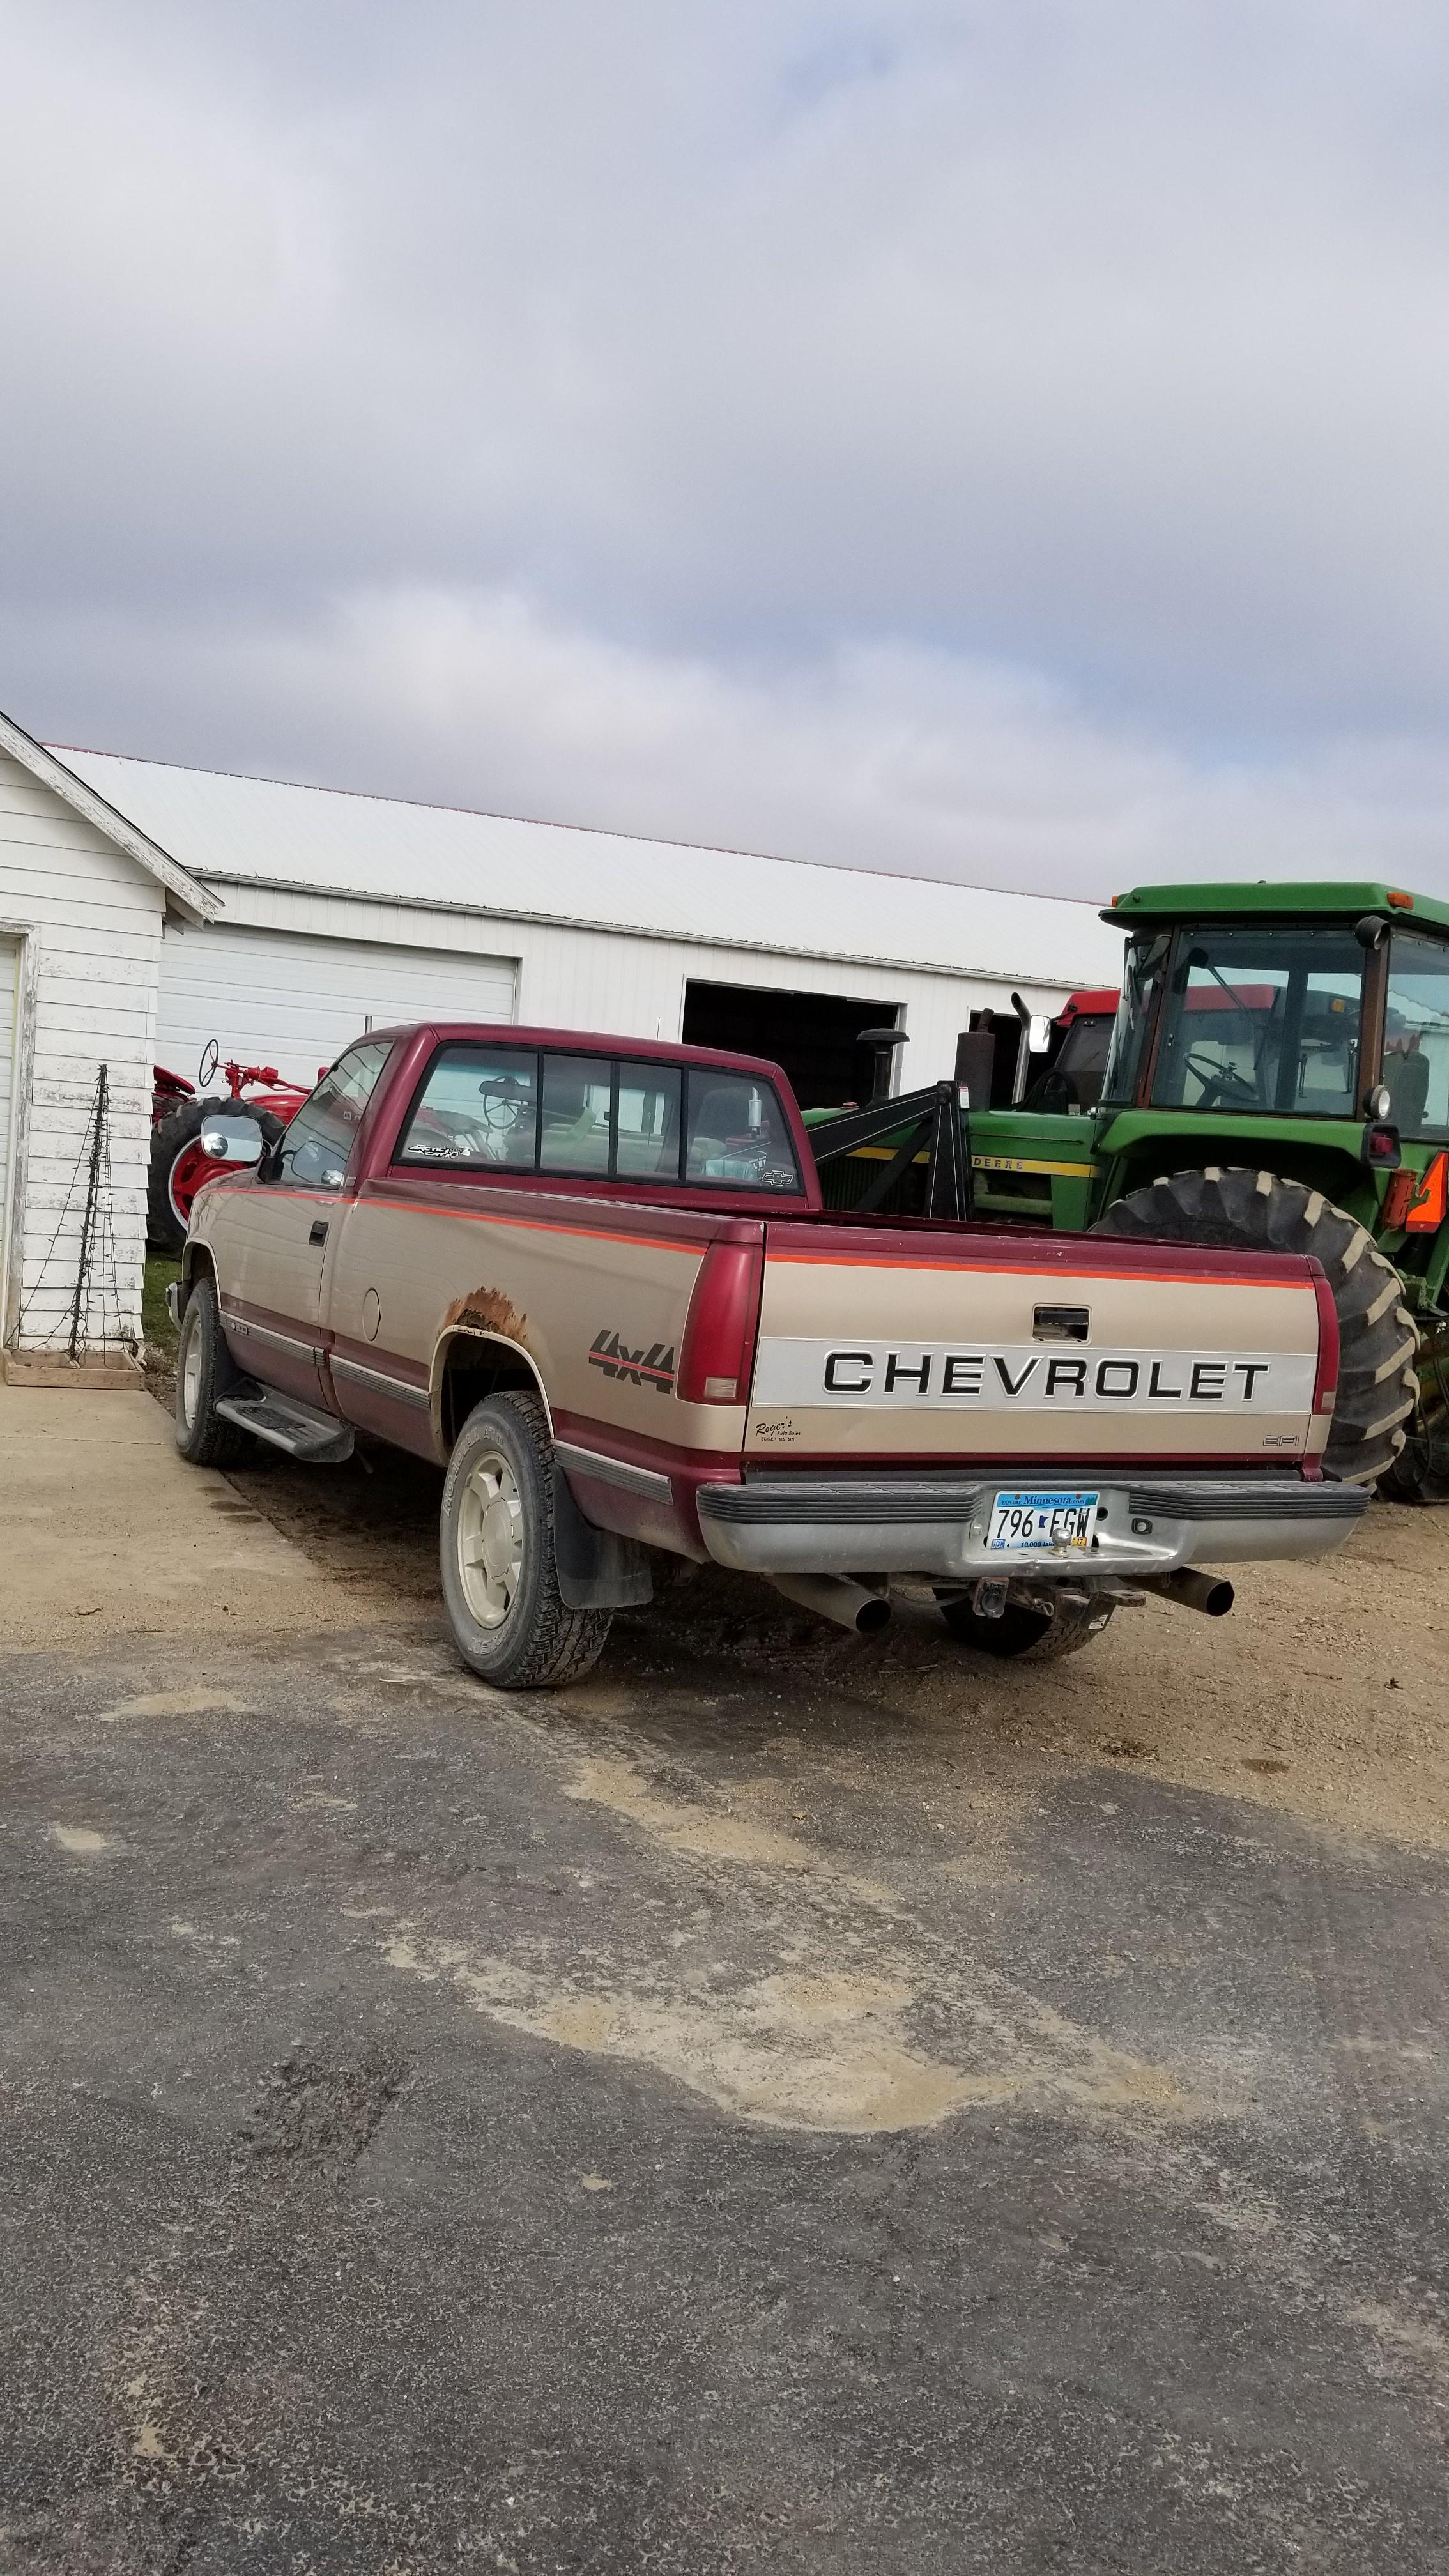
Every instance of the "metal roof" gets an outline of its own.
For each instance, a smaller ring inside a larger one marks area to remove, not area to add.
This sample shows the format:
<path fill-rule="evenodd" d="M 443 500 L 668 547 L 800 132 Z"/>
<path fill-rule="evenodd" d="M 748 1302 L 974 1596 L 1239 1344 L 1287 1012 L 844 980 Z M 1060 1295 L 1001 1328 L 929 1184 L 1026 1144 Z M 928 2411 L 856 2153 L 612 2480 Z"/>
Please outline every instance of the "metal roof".
<path fill-rule="evenodd" d="M 1123 943 L 1088 903 L 699 847 L 169 765 L 66 747 L 69 768 L 205 882 L 261 885 L 783 954 L 1065 986 L 1116 981 Z"/>

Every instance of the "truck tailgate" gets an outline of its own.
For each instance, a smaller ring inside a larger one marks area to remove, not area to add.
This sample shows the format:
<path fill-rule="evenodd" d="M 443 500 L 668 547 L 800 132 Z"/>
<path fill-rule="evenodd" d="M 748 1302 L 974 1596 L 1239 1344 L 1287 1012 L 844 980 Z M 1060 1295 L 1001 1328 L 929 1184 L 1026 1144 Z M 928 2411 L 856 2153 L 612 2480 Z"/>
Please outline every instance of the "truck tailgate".
<path fill-rule="evenodd" d="M 1331 1304 L 1316 1263 L 1294 1256 L 1258 1256 L 1100 1238 L 1005 1235 L 930 1228 L 881 1229 L 805 1220 L 768 1226 L 759 1330 L 745 1445 L 747 1459 L 1051 1459 L 1290 1463 L 1318 1455 L 1326 1438 L 1337 1344 Z M 1320 1389 L 1320 1334 L 1327 1368 Z"/>

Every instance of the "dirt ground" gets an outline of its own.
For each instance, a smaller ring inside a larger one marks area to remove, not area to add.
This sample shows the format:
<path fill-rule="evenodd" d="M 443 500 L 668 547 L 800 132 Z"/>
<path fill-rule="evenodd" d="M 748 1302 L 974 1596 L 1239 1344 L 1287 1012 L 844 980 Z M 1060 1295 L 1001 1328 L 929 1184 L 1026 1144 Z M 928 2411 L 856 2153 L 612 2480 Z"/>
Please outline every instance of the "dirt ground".
<path fill-rule="evenodd" d="M 758 1580 L 657 1560 L 657 1599 L 647 1612 L 620 1618 L 596 1680 L 667 1681 L 672 1658 L 727 1658 L 795 1690 L 839 1692 L 953 1739 L 959 1794 L 970 1796 L 971 1749 L 1000 1745 L 1069 1762 L 1108 1763 L 1186 1786 L 1211 1787 L 1348 1836 L 1387 1836 L 1410 1847 L 1449 1848 L 1449 1514 L 1375 1502 L 1360 1530 L 1336 1556 L 1305 1565 L 1233 1567 L 1238 1603 L 1224 1622 L 1154 1601 L 1117 1614 L 1106 1633 L 1074 1658 L 1039 1669 L 999 1664 L 954 1645 L 928 1601 L 898 1596 L 892 1628 L 874 1642 L 855 1639 L 786 1603 Z M 0 1411 L 8 1487 L 0 1522 L 25 1560 L 0 1592 L 0 1644 L 55 1643 L 73 1618 L 95 1635 L 179 1633 L 202 1603 L 237 1636 L 256 1626 L 336 1628 L 357 1621 L 443 1624 L 435 1539 L 441 1476 L 420 1462 L 368 1443 L 344 1469 L 304 1468 L 259 1450 L 254 1463 L 222 1475 L 182 1468 L 149 1404 L 126 1396 L 90 1400 L 115 1423 L 99 1465 L 89 1434 L 74 1458 L 93 1515 L 92 1547 L 77 1555 L 37 1523 L 24 1469 L 79 1428 L 72 1397 L 24 1394 Z M 147 1380 L 156 1406 L 169 1413 L 174 1385 L 163 1363 Z M 37 1425 L 36 1439 L 16 1440 L 15 1423 Z"/>
<path fill-rule="evenodd" d="M 1449 1847 L 1449 1514 L 1375 1502 L 1360 1530 L 1336 1556 L 1310 1564 L 1232 1568 L 1238 1602 L 1226 1621 L 1155 1602 L 1117 1614 L 1106 1633 L 1075 1657 L 1040 1669 L 999 1664 L 954 1645 L 927 1601 L 898 1600 L 893 1626 L 877 1641 L 858 1640 L 787 1604 L 762 1583 L 712 1568 L 660 1565 L 661 1589 L 649 1611 L 618 1620 L 600 1675 L 667 1680 L 671 1655 L 728 1658 L 798 1689 L 840 1690 L 955 1741 L 958 1793 L 970 1796 L 972 1749 L 1000 1742 L 1070 1762 L 1109 1763 L 1189 1786 L 1215 1788 L 1347 1835 L 1388 1836 L 1411 1846 Z M 437 1474 L 380 1448 L 343 1471 L 303 1470 L 266 1460 L 228 1479 L 248 1505 L 303 1549 L 331 1586 L 354 1589 L 372 1613 L 381 1600 L 442 1617 L 436 1558 Z"/>

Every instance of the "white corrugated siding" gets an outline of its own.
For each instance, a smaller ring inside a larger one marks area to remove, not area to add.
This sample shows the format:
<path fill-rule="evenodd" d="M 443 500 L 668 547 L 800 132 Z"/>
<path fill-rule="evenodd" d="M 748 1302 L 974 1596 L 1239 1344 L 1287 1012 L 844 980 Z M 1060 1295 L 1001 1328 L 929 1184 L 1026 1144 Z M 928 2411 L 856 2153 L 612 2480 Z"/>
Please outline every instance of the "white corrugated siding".
<path fill-rule="evenodd" d="M 228 883 L 223 889 L 227 922 L 287 934 L 305 958 L 319 942 L 372 943 L 431 951 L 441 938 L 467 974 L 499 964 L 499 947 L 518 960 L 516 1009 L 497 1013 L 529 1024 L 676 1041 L 681 1035 L 686 983 L 691 980 L 849 995 L 899 1009 L 910 1038 L 897 1082 L 907 1088 L 951 1074 L 956 1038 L 973 1006 L 1004 1003 L 1003 985 L 959 973 L 928 974 L 874 961 L 841 966 L 831 961 L 411 907 Z M 163 955 L 163 996 L 178 957 L 204 957 L 221 924 L 168 932 Z M 1054 1008 L 1068 986 L 1025 978 L 1019 988 L 1033 1009 Z M 301 1046 L 292 1049 L 305 1071 L 314 1058 Z M 172 1069 L 193 1077 L 195 1056 Z M 239 1037 L 236 1050 L 255 1060 L 255 1049 Z M 471 1006 L 457 1016 L 484 1016 Z M 171 1026 L 163 998 L 163 1030 Z M 361 1016 L 345 1035 L 360 1033 Z M 167 1064 L 167 1040 L 158 1050 Z"/>
<path fill-rule="evenodd" d="M 57 756 L 188 869 L 217 887 L 233 911 L 229 880 L 635 935 L 849 965 L 826 989 L 856 991 L 859 961 L 1019 983 L 1025 973 L 1057 991 L 1117 981 L 1122 942 L 1089 904 L 709 849 L 195 770 L 65 748 Z"/>
<path fill-rule="evenodd" d="M 18 940 L 0 935 L 0 1315 L 5 1304 L 4 1287 L 12 1176 L 11 1155 L 15 1085 L 15 1057 L 18 1026 L 18 985 L 21 948 Z"/>
<path fill-rule="evenodd" d="M 80 1206 L 62 1223 L 62 1210 L 83 1145 L 99 1064 L 109 1065 L 111 1096 L 111 1199 L 121 1333 L 139 1335 L 156 993 L 164 897 L 161 885 L 7 754 L 0 754 L 0 925 L 25 929 L 36 948 L 28 1110 L 15 1157 L 21 1216 L 19 1299 L 7 1308 L 6 1333 L 13 1339 L 19 1311 L 24 1345 L 40 1345 L 67 1312 L 79 1243 Z"/>
<path fill-rule="evenodd" d="M 513 959 L 490 954 L 462 955 L 443 949 L 236 924 L 229 921 L 200 928 L 172 926 L 162 945 L 157 1050 L 160 1063 L 194 1081 L 202 1049 L 214 1037 L 222 1059 L 274 1064 L 286 1078 L 306 1084 L 370 1023 L 378 1027 L 434 1016 L 508 1021 L 514 1017 L 515 968 Z"/>

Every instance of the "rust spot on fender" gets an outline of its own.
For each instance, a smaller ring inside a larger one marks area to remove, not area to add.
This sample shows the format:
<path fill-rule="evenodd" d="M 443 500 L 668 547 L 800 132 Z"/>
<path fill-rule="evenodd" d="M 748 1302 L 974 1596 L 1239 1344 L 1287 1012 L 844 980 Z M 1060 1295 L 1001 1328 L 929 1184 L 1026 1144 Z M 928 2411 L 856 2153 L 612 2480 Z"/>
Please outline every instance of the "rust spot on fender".
<path fill-rule="evenodd" d="M 487 1287 L 479 1287 L 455 1301 L 448 1309 L 444 1319 L 443 1330 L 469 1329 L 497 1335 L 528 1348 L 527 1320 L 503 1293 Z"/>

